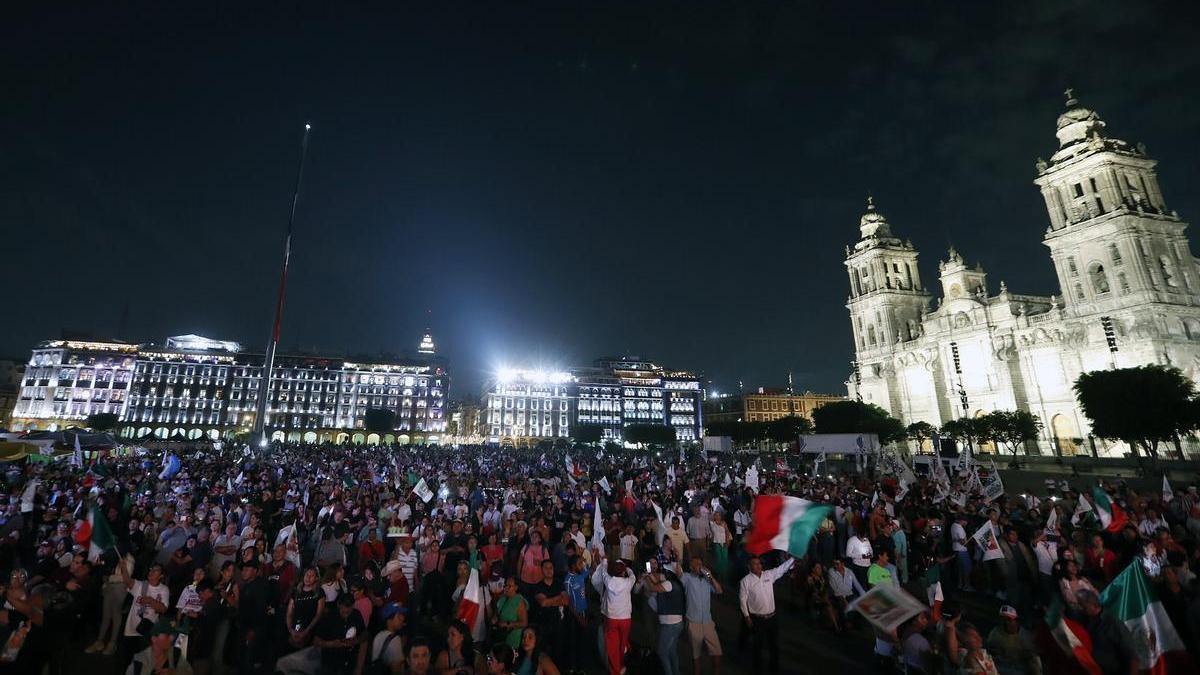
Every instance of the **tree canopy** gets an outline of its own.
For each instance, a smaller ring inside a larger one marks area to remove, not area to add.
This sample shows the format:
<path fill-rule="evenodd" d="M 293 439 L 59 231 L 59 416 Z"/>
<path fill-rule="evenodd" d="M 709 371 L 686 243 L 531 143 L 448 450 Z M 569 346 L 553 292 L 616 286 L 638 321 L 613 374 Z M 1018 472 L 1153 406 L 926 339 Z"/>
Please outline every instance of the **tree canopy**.
<path fill-rule="evenodd" d="M 665 425 L 653 424 L 633 424 L 625 427 L 623 434 L 624 440 L 631 443 L 661 445 L 672 444 L 676 439 L 676 432 L 674 427 Z"/>
<path fill-rule="evenodd" d="M 86 427 L 96 431 L 109 431 L 117 426 L 119 419 L 115 413 L 91 413 L 87 418 L 85 423 Z"/>
<path fill-rule="evenodd" d="M 597 443 L 602 439 L 604 427 L 598 424 L 578 424 L 571 428 L 572 437 L 575 442 L 584 444 Z"/>
<path fill-rule="evenodd" d="M 1035 415 L 1025 410 L 998 410 L 985 415 L 983 419 L 986 424 L 986 435 L 995 442 L 1008 448 L 1015 457 L 1018 447 L 1028 441 L 1037 440 L 1043 425 L 1039 418 Z"/>
<path fill-rule="evenodd" d="M 766 423 L 765 428 L 766 436 L 772 441 L 779 443 L 795 442 L 799 435 L 811 433 L 813 425 L 807 418 L 796 416 L 787 416 Z"/>
<path fill-rule="evenodd" d="M 904 439 L 906 431 L 904 424 L 899 420 L 890 416 L 882 407 L 857 401 L 836 401 L 815 409 L 812 414 L 816 433 L 824 434 L 831 433 L 873 433 L 878 435 L 881 445 Z"/>
<path fill-rule="evenodd" d="M 365 411 L 363 420 L 365 429 L 370 432 L 375 433 L 382 434 L 390 432 L 394 429 L 396 415 L 393 410 L 381 408 L 370 408 Z"/>
<path fill-rule="evenodd" d="M 1154 458 L 1158 457 L 1157 444 L 1173 441 L 1177 435 L 1195 429 L 1197 423 L 1194 385 L 1178 369 L 1159 365 L 1146 365 L 1137 367 L 1083 373 L 1077 378 L 1074 388 L 1078 402 L 1091 423 L 1093 434 L 1104 439 L 1126 441 L 1136 456 L 1139 447 Z"/>

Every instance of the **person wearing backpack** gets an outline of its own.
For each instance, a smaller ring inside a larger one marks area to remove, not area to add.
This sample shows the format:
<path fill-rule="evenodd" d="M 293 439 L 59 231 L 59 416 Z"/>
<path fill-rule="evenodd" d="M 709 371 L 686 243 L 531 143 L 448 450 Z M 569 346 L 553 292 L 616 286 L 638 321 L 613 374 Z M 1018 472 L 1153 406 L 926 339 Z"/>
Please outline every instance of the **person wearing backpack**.
<path fill-rule="evenodd" d="M 402 672 L 404 665 L 405 641 L 403 636 L 407 615 L 407 609 L 399 604 L 392 601 L 379 609 L 380 618 L 385 622 L 384 629 L 377 633 L 372 642 L 367 666 L 362 675 L 394 675 Z"/>

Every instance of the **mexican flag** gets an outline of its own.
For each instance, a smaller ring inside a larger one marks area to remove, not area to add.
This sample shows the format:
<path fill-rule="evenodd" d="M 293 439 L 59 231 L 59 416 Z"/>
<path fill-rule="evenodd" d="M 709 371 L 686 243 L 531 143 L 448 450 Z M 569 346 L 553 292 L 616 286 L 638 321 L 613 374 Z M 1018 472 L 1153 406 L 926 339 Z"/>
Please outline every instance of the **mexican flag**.
<path fill-rule="evenodd" d="M 1102 527 L 1109 532 L 1118 532 L 1123 528 L 1127 521 L 1124 511 L 1114 502 L 1104 490 L 1098 486 L 1093 488 L 1092 495 L 1096 514 Z"/>
<path fill-rule="evenodd" d="M 463 622 L 469 629 L 473 631 L 483 604 L 483 597 L 479 579 L 479 573 L 477 569 L 471 568 L 469 579 L 464 590 L 456 612 L 457 618 Z"/>
<path fill-rule="evenodd" d="M 79 521 L 75 534 L 76 543 L 88 549 L 88 559 L 93 562 L 99 559 L 104 552 L 110 549 L 115 549 L 116 541 L 107 521 L 97 505 L 93 505 L 86 518 Z"/>
<path fill-rule="evenodd" d="M 1101 595 L 1101 603 L 1118 619 L 1123 621 L 1132 634 L 1135 656 L 1140 670 L 1155 673 L 1167 673 L 1167 652 L 1184 650 L 1184 646 L 1156 593 L 1147 580 L 1140 561 L 1135 560 L 1111 582 Z"/>
<path fill-rule="evenodd" d="M 1045 618 L 1050 634 L 1058 644 L 1065 654 L 1073 658 L 1081 668 L 1092 675 L 1101 675 L 1102 671 L 1092 656 L 1092 644 L 1090 636 L 1085 628 L 1080 624 L 1066 617 L 1063 613 L 1063 604 L 1059 598 L 1055 597 L 1052 604 L 1047 610 Z"/>
<path fill-rule="evenodd" d="M 748 533 L 745 547 L 751 554 L 759 555 L 771 549 L 783 550 L 797 557 L 803 556 L 820 523 L 831 511 L 831 507 L 816 504 L 799 498 L 779 495 L 760 495 L 755 498 L 752 530 Z"/>

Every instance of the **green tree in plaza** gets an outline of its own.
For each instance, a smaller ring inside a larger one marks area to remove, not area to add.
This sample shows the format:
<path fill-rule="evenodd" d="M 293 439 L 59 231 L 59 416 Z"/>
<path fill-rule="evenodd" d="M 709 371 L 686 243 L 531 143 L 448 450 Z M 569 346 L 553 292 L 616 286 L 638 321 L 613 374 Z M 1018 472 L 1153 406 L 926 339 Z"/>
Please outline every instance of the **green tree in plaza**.
<path fill-rule="evenodd" d="M 572 438 L 576 443 L 591 444 L 600 442 L 603 436 L 603 426 L 596 424 L 579 424 L 572 427 Z"/>
<path fill-rule="evenodd" d="M 811 433 L 813 425 L 807 418 L 796 416 L 787 416 L 766 423 L 765 428 L 766 438 L 777 443 L 786 443 L 795 442 L 799 435 Z"/>
<path fill-rule="evenodd" d="M 881 444 L 885 445 L 905 438 L 906 430 L 904 424 L 899 420 L 889 415 L 886 410 L 876 405 L 855 401 L 839 401 L 824 405 L 814 410 L 812 414 L 816 433 L 824 434 L 837 433 L 872 433 L 877 435 Z"/>
<path fill-rule="evenodd" d="M 1137 367 L 1087 372 L 1077 378 L 1074 388 L 1078 402 L 1091 423 L 1093 433 L 1100 438 L 1127 442 L 1135 456 L 1140 456 L 1139 448 L 1152 458 L 1158 459 L 1158 444 L 1173 442 L 1179 434 L 1185 434 L 1197 428 L 1198 421 L 1194 385 L 1178 369 L 1159 365 L 1146 365 Z"/>
<path fill-rule="evenodd" d="M 986 418 L 961 418 L 946 421 L 942 426 L 940 430 L 941 435 L 949 437 L 972 448 L 976 447 L 980 440 L 990 438 L 990 429 Z"/>
<path fill-rule="evenodd" d="M 919 453 L 923 447 L 925 441 L 931 439 L 937 433 L 937 429 L 930 423 L 923 421 L 917 421 L 908 425 L 905 430 L 906 438 L 915 442 Z"/>
<path fill-rule="evenodd" d="M 391 432 L 394 428 L 396 415 L 395 412 L 389 409 L 377 408 L 368 408 L 364 414 L 364 428 L 369 432 L 383 434 Z"/>
<path fill-rule="evenodd" d="M 116 427 L 118 420 L 118 416 L 113 413 L 91 413 L 87 418 L 85 423 L 86 427 L 95 431 L 108 431 Z"/>
<path fill-rule="evenodd" d="M 1024 410 L 999 410 L 990 413 L 981 418 L 986 424 L 987 437 L 999 445 L 1007 447 L 1014 456 L 1017 454 L 1017 448 L 1027 442 L 1037 439 L 1043 427 L 1041 420 L 1036 415 Z"/>

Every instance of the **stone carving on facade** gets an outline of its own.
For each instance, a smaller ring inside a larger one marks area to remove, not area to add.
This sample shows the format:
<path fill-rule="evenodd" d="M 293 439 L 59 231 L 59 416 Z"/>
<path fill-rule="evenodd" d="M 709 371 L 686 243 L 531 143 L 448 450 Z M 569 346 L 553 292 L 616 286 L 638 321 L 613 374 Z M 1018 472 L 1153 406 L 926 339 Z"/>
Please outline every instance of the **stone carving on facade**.
<path fill-rule="evenodd" d="M 965 312 L 959 312 L 954 316 L 953 323 L 955 328 L 965 328 L 970 326 L 972 322 L 970 316 Z"/>

